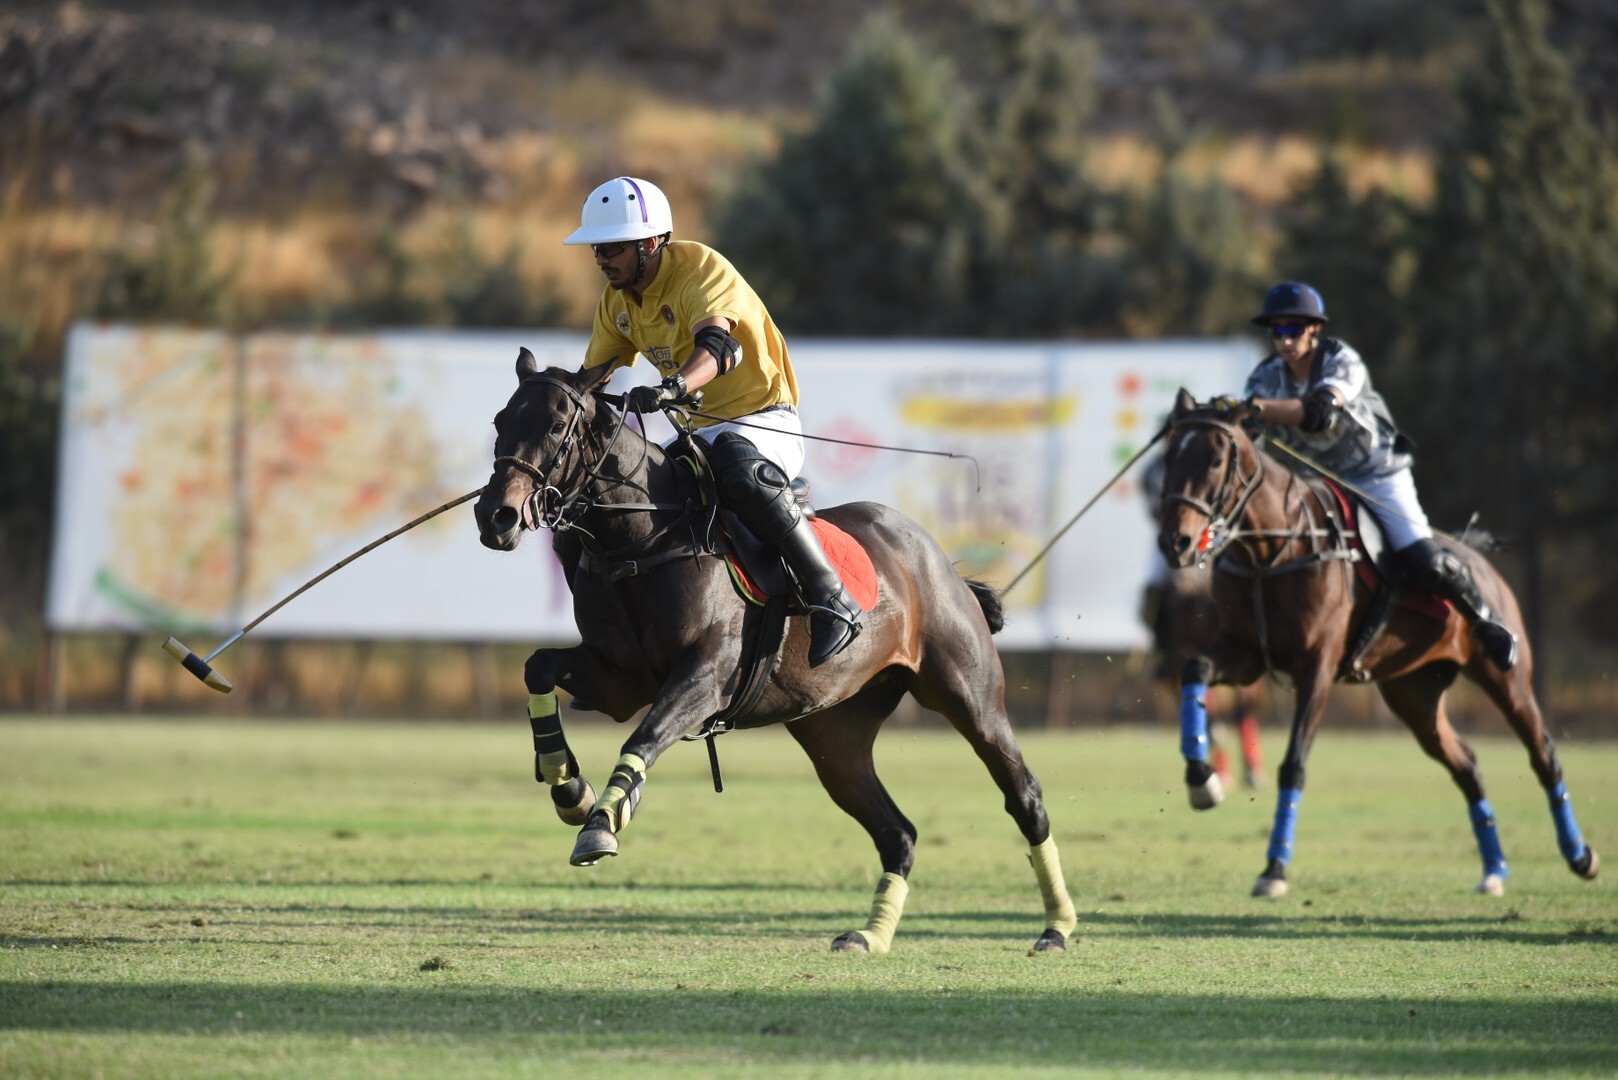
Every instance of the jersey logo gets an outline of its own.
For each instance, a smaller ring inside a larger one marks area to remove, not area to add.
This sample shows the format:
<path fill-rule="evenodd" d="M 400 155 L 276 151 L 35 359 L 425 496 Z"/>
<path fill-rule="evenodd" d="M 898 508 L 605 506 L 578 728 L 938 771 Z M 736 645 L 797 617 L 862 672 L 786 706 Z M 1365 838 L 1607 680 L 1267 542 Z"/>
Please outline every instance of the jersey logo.
<path fill-rule="evenodd" d="M 630 335 L 631 327 L 631 321 L 628 311 L 620 311 L 616 317 L 615 324 L 618 331 L 626 336 Z"/>
<path fill-rule="evenodd" d="M 667 324 L 671 326 L 675 325 L 676 321 L 676 317 L 670 306 L 666 304 L 661 307 L 661 313 L 662 317 Z"/>

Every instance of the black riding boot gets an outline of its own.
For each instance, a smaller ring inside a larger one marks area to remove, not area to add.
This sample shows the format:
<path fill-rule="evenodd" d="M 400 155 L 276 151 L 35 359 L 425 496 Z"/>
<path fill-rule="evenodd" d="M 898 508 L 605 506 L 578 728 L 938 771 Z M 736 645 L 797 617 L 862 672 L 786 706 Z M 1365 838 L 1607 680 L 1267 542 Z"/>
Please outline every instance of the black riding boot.
<path fill-rule="evenodd" d="M 1398 552 L 1402 568 L 1412 581 L 1451 602 L 1469 623 L 1471 632 L 1489 662 L 1502 672 L 1510 670 L 1516 663 L 1517 639 L 1510 629 L 1500 622 L 1482 596 L 1466 564 L 1454 553 L 1443 548 L 1433 539 L 1425 538 Z"/>
<path fill-rule="evenodd" d="M 800 517 L 792 530 L 779 540 L 777 545 L 801 585 L 810 609 L 810 640 L 809 665 L 816 667 L 841 651 L 857 637 L 861 629 L 861 610 L 844 587 L 840 577 L 829 561 L 808 518 Z"/>
<path fill-rule="evenodd" d="M 714 442 L 709 458 L 718 476 L 718 493 L 721 503 L 735 513 L 760 542 L 777 548 L 799 582 L 810 611 L 810 667 L 817 666 L 846 647 L 859 634 L 861 610 L 842 586 L 841 579 L 828 560 L 809 521 L 798 506 L 787 477 L 748 440 L 734 432 L 724 432 Z"/>

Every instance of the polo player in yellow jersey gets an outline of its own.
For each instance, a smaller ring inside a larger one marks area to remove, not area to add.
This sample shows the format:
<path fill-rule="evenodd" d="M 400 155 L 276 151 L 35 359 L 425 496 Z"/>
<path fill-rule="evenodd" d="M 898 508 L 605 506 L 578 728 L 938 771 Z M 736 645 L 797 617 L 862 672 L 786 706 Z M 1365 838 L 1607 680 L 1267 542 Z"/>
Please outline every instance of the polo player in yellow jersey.
<path fill-rule="evenodd" d="M 797 407 L 798 389 L 784 338 L 757 294 L 722 254 L 696 241 L 672 241 L 672 213 L 664 192 L 646 180 L 622 176 L 596 187 L 583 206 L 580 226 L 563 241 L 567 245 L 589 245 L 608 283 L 598 305 L 583 367 L 627 367 L 644 355 L 665 377 L 657 386 L 634 386 L 625 397 L 628 410 L 644 413 L 701 388 L 704 412 L 723 419 L 692 418 L 708 443 L 720 500 L 760 541 L 779 550 L 799 582 L 810 609 L 810 666 L 818 666 L 847 646 L 860 632 L 862 613 L 832 567 L 788 485 L 804 464 L 805 449 Z"/>

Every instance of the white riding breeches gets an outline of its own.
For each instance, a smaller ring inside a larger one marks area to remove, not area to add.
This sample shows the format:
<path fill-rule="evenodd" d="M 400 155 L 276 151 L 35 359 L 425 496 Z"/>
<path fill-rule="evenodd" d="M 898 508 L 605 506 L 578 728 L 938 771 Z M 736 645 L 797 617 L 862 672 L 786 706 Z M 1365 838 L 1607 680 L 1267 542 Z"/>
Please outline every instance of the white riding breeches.
<path fill-rule="evenodd" d="M 711 444 L 724 432 L 733 432 L 751 442 L 762 455 L 778 466 L 789 480 L 799 476 L 805 461 L 805 448 L 800 419 L 794 409 L 776 408 L 717 423 L 699 430 L 699 434 Z"/>
<path fill-rule="evenodd" d="M 1433 533 L 1418 498 L 1411 470 L 1401 469 L 1383 477 L 1355 479 L 1355 486 L 1366 498 L 1361 500 L 1382 528 L 1390 551 L 1399 551 L 1422 539 L 1431 537 Z"/>

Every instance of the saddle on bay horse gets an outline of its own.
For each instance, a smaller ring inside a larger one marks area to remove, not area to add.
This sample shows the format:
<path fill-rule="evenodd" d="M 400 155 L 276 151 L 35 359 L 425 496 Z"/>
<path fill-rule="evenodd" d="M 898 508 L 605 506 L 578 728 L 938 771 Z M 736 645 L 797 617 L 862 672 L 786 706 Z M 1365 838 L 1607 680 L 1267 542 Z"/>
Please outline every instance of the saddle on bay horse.
<path fill-rule="evenodd" d="M 1340 517 L 1342 537 L 1349 547 L 1355 574 L 1373 598 L 1363 620 L 1352 636 L 1337 677 L 1342 681 L 1365 682 L 1372 678 L 1361 662 L 1385 629 L 1395 609 L 1402 608 L 1441 622 L 1446 620 L 1453 609 L 1449 602 L 1428 590 L 1409 586 L 1392 564 L 1392 552 L 1388 551 L 1382 529 L 1374 514 L 1363 512 L 1363 504 L 1332 480 L 1323 477 L 1319 480 L 1331 494 Z"/>

